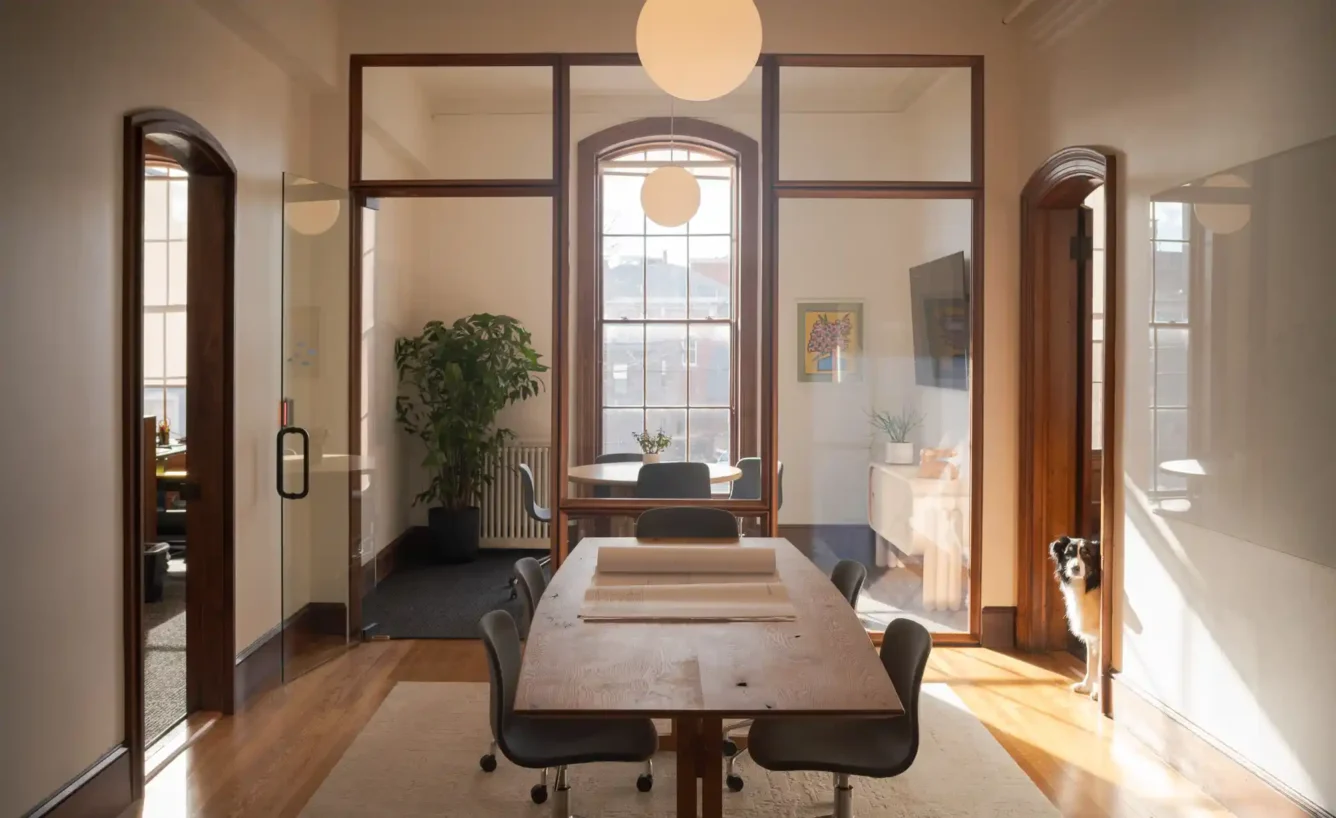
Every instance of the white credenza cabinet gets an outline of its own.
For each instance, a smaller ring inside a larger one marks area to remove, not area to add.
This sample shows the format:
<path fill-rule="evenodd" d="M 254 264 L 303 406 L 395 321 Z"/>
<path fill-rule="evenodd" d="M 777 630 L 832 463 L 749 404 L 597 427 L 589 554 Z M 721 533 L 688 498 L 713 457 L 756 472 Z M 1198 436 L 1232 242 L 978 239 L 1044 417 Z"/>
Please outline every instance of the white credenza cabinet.
<path fill-rule="evenodd" d="M 895 549 L 907 555 L 923 557 L 923 600 L 926 610 L 960 610 L 964 605 L 964 570 L 967 563 L 970 503 L 968 484 L 963 480 L 921 478 L 918 465 L 894 465 L 871 463 L 869 469 L 868 523 L 877 535 L 876 562 L 879 567 L 899 567 L 900 561 Z"/>

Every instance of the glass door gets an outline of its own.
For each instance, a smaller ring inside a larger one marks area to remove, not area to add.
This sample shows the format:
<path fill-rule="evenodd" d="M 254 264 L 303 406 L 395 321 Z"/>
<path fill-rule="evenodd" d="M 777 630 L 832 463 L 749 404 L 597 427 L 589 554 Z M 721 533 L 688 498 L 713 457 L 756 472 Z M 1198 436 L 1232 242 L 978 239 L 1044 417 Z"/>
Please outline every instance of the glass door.
<path fill-rule="evenodd" d="M 352 624 L 350 620 L 349 570 L 356 542 L 350 526 L 352 498 L 361 467 L 350 446 L 349 409 L 350 288 L 349 247 L 350 205 L 346 191 L 285 173 L 283 189 L 282 402 L 274 452 L 277 489 L 282 499 L 283 680 L 292 680 L 347 649 Z"/>

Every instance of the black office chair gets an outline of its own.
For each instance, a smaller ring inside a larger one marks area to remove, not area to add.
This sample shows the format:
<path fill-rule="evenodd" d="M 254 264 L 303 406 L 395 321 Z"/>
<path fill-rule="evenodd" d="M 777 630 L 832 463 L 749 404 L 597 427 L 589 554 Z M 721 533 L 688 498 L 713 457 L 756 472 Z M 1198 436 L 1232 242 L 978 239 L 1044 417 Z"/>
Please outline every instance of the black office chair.
<path fill-rule="evenodd" d="M 595 464 L 618 463 L 643 463 L 643 455 L 638 453 L 609 453 L 595 456 Z M 613 496 L 612 487 L 597 485 L 593 487 L 593 497 L 608 498 Z"/>
<path fill-rule="evenodd" d="M 762 462 L 760 457 L 744 457 L 737 461 L 736 466 L 741 472 L 741 476 L 731 484 L 730 499 L 761 499 L 761 480 Z M 782 507 L 783 501 L 783 461 L 777 464 L 777 481 L 778 507 Z"/>
<path fill-rule="evenodd" d="M 491 684 L 490 710 L 494 752 L 498 748 L 506 758 L 520 767 L 542 770 L 545 782 L 547 768 L 555 768 L 555 794 L 551 813 L 554 818 L 570 818 L 568 765 L 610 762 L 649 762 L 659 743 L 654 723 L 648 718 L 603 719 L 529 717 L 515 713 L 514 706 L 521 664 L 521 650 L 518 629 L 509 613 L 498 609 L 485 615 L 480 620 L 481 637 L 488 655 Z M 653 785 L 652 773 L 645 773 L 637 781 L 637 789 L 647 793 Z M 547 799 L 545 784 L 535 786 L 531 794 L 536 804 Z"/>
<path fill-rule="evenodd" d="M 837 587 L 848 602 L 856 611 L 857 601 L 867 577 L 867 568 L 863 564 L 853 560 L 844 559 L 839 561 L 832 571 L 831 576 L 832 583 Z"/>
<path fill-rule="evenodd" d="M 905 715 L 897 718 L 841 718 L 837 719 L 757 718 L 749 733 L 749 749 L 756 763 L 764 769 L 778 772 L 801 771 L 820 771 L 832 773 L 835 778 L 833 818 L 852 818 L 852 788 L 848 779 L 852 775 L 880 778 L 897 776 L 909 769 L 916 757 L 919 744 L 918 702 L 923 676 L 931 650 L 931 636 L 923 626 L 909 619 L 896 619 L 886 628 L 880 654 L 882 662 L 904 707 Z"/>
<path fill-rule="evenodd" d="M 539 523 L 550 524 L 552 517 L 550 509 L 537 504 L 535 479 L 530 467 L 526 464 L 521 463 L 516 468 L 521 478 L 522 502 L 522 508 L 529 517 Z M 515 599 L 517 595 L 515 578 L 513 574 L 509 582 L 510 592 L 510 598 Z M 544 567 L 550 563 L 550 555 L 537 561 Z"/>
<path fill-rule="evenodd" d="M 709 499 L 711 495 L 709 467 L 703 463 L 693 462 L 671 462 L 667 463 L 649 463 L 642 466 L 638 474 L 636 488 L 636 497 L 644 499 Z"/>
<path fill-rule="evenodd" d="M 525 556 L 516 562 L 513 569 L 515 583 L 525 616 L 524 630 L 526 634 L 532 626 L 534 616 L 538 603 L 546 589 L 548 580 L 540 560 Z"/>
<path fill-rule="evenodd" d="M 831 581 L 850 605 L 856 612 L 857 602 L 867 576 L 867 570 L 864 565 L 853 560 L 838 561 L 831 574 Z M 743 780 L 736 772 L 736 764 L 748 751 L 744 749 L 740 750 L 736 742 L 727 736 L 731 732 L 752 724 L 752 720 L 743 720 L 725 726 L 724 754 L 726 759 L 726 784 L 731 791 L 738 792 L 744 788 Z"/>
<path fill-rule="evenodd" d="M 636 523 L 635 537 L 640 538 L 735 538 L 739 535 L 737 519 L 728 511 L 716 508 L 679 506 L 650 509 L 639 516 Z"/>

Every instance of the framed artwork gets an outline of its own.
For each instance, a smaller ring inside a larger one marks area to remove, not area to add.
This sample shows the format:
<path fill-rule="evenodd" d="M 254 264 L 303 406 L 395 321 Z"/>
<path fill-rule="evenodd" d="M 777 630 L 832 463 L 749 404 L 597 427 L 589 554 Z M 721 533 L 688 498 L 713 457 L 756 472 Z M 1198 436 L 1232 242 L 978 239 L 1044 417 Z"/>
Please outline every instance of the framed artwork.
<path fill-rule="evenodd" d="M 836 382 L 861 380 L 863 351 L 863 304 L 859 302 L 799 302 L 797 306 L 798 348 L 797 378 L 799 382 Z"/>

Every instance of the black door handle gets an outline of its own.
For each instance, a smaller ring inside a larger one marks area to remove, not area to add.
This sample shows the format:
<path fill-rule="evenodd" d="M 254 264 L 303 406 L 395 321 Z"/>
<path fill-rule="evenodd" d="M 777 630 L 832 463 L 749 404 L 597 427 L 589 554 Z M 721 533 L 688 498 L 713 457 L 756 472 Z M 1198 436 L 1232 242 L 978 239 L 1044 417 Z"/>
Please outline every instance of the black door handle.
<path fill-rule="evenodd" d="M 308 432 L 303 427 L 289 426 L 281 429 L 278 433 L 276 439 L 276 485 L 278 493 L 283 499 L 296 500 L 303 499 L 309 494 L 310 482 L 310 440 Z M 284 443 L 285 437 L 291 434 L 297 434 L 302 440 L 301 462 L 302 466 L 302 485 L 300 492 L 291 492 L 285 491 L 285 464 Z"/>

